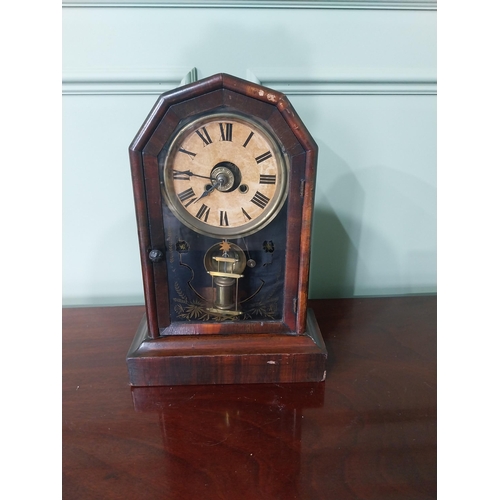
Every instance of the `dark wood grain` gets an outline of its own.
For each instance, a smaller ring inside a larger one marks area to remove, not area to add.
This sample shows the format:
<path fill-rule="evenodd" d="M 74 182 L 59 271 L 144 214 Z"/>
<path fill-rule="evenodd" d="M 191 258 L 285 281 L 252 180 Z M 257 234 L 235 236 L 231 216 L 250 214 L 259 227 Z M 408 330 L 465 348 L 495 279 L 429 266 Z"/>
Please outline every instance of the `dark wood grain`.
<path fill-rule="evenodd" d="M 125 358 L 131 339 L 144 312 L 144 307 L 63 309 L 63 499 L 196 499 L 399 499 L 404 500 L 436 498 L 436 297 L 407 298 L 346 299 L 310 301 L 328 348 L 327 377 L 325 383 L 130 388 Z"/>
<path fill-rule="evenodd" d="M 276 383 L 301 382 L 316 382 L 324 380 L 327 354 L 325 345 L 315 318 L 313 311 L 309 309 L 307 329 L 305 335 L 287 335 L 265 332 L 249 335 L 172 335 L 152 339 L 149 335 L 145 316 L 144 315 L 127 356 L 127 361 L 131 385 L 136 386 L 223 384 Z"/>

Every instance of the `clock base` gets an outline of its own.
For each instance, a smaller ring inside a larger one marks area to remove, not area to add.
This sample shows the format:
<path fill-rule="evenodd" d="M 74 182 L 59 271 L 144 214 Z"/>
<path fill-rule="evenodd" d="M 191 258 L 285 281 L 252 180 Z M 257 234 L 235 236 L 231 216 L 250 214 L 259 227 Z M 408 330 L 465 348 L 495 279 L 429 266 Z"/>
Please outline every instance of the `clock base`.
<path fill-rule="evenodd" d="M 325 380 L 327 351 L 313 311 L 307 309 L 307 332 L 303 335 L 255 334 L 237 335 L 172 335 L 154 339 L 150 338 L 145 315 L 143 318 L 127 355 L 127 363 L 131 386 L 157 386 L 223 384 L 317 382 Z"/>

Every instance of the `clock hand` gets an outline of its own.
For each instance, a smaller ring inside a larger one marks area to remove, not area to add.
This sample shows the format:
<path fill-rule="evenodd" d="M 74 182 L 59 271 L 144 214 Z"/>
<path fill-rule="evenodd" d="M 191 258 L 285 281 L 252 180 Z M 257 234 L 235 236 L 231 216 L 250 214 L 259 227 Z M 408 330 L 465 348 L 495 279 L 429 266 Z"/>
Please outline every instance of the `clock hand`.
<path fill-rule="evenodd" d="M 223 185 L 223 181 L 220 179 L 218 179 L 216 184 L 212 184 L 212 186 L 203 192 L 203 194 L 197 199 L 192 203 L 195 203 L 201 199 L 209 195 L 213 190 L 219 186 Z"/>
<path fill-rule="evenodd" d="M 189 170 L 184 171 L 174 170 L 173 169 L 173 173 L 176 174 L 182 175 L 193 176 L 202 178 L 206 179 L 215 180 L 214 178 L 197 174 L 194 173 Z"/>

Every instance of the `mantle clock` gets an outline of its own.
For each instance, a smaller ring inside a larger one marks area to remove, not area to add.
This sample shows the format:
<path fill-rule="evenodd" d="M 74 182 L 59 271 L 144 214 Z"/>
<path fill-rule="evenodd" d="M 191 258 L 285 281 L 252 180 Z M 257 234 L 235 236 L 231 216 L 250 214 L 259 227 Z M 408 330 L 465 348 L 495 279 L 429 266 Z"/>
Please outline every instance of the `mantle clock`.
<path fill-rule="evenodd" d="M 138 229 L 146 310 L 127 356 L 130 383 L 134 386 L 308 382 L 324 380 L 327 352 L 313 312 L 307 308 L 311 231 L 317 155 L 317 146 L 283 93 L 225 74 L 218 74 L 161 95 L 129 148 Z"/>

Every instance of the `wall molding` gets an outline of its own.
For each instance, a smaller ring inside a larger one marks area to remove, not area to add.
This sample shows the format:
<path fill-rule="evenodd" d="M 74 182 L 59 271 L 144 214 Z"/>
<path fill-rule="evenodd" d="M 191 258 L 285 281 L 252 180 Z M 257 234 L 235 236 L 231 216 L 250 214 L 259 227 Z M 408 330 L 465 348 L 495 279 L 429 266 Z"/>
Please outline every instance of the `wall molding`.
<path fill-rule="evenodd" d="M 62 95 L 158 95 L 171 89 L 197 80 L 197 68 L 185 68 L 172 68 L 162 71 L 155 69 L 137 69 L 132 72 L 128 70 L 63 70 L 62 89 Z"/>
<path fill-rule="evenodd" d="M 288 95 L 437 95 L 437 80 L 435 74 L 423 74 L 423 72 L 409 72 L 405 74 L 387 74 L 371 71 L 357 73 L 339 70 L 334 73 L 328 72 L 317 72 L 306 77 L 300 74 L 300 71 L 283 69 L 278 71 L 271 71 L 263 69 L 248 69 L 244 77 L 248 80 L 274 89 Z M 198 80 L 198 72 L 196 67 L 189 68 L 185 67 L 161 71 L 155 70 L 115 71 L 63 71 L 62 95 L 157 95 L 179 86 Z"/>
<path fill-rule="evenodd" d="M 369 69 L 362 72 L 344 71 L 339 69 L 334 72 L 314 72 L 305 77 L 295 70 L 282 69 L 278 71 L 256 70 L 247 70 L 246 79 L 274 89 L 288 95 L 437 95 L 437 78 L 435 74 L 425 74 L 421 72 L 411 72 L 395 74 L 386 73 Z"/>
<path fill-rule="evenodd" d="M 94 8 L 99 7 L 152 8 L 236 8 L 285 9 L 335 9 L 358 10 L 362 9 L 377 10 L 437 10 L 437 0 L 270 0 L 187 0 L 183 1 L 165 0 L 63 0 L 62 7 Z"/>

